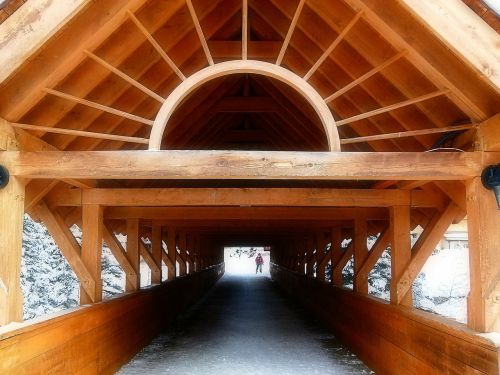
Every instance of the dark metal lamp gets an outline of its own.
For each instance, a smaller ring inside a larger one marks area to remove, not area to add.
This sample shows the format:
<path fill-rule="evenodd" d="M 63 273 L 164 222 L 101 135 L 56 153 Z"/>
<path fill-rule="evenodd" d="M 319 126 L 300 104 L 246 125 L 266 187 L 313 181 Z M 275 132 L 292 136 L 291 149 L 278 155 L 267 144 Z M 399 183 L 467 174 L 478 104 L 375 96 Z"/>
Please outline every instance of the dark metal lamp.
<path fill-rule="evenodd" d="M 8 184 L 9 180 L 9 172 L 5 166 L 0 165 L 0 189 L 2 189 Z"/>
<path fill-rule="evenodd" d="M 485 168 L 481 176 L 483 185 L 488 189 L 493 191 L 495 195 L 498 207 L 500 210 L 500 164 L 496 165 L 492 165 Z"/>

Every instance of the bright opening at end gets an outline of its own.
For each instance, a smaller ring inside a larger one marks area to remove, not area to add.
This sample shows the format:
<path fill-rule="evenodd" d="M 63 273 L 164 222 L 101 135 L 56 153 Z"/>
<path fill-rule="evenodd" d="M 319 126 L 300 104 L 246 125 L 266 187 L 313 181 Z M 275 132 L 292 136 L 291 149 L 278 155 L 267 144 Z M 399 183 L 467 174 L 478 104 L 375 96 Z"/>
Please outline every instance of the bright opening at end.
<path fill-rule="evenodd" d="M 253 275 L 259 277 L 263 276 L 270 277 L 270 270 L 269 266 L 270 260 L 270 248 L 264 247 L 225 247 L 224 251 L 225 273 L 229 275 Z M 263 259 L 262 272 L 257 272 L 256 258 L 260 253 Z"/>

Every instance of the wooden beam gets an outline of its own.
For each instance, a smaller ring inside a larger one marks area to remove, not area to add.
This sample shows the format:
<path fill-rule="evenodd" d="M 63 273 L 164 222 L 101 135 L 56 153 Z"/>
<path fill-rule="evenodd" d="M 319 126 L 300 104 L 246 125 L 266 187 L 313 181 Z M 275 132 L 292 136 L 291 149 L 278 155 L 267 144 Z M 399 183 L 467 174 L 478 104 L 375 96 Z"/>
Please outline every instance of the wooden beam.
<path fill-rule="evenodd" d="M 102 133 L 83 131 L 70 129 L 49 127 L 43 126 L 25 124 L 15 123 L 11 123 L 12 127 L 26 130 L 37 131 L 43 131 L 49 133 L 63 134 L 73 136 L 83 137 L 108 140 L 128 143 L 143 144 L 149 144 L 149 139 L 144 138 L 124 136 Z M 152 121 L 144 119 L 142 121 L 149 121 L 152 125 Z"/>
<path fill-rule="evenodd" d="M 11 176 L 8 183 L 0 192 L 0 270 L 0 326 L 8 324 L 12 322 L 21 322 L 23 319 L 23 296 L 21 288 L 20 280 L 22 249 L 24 205 L 25 187 L 24 182 L 20 179 Z M 8 129 L 10 134 L 0 134 L 0 144 L 7 145 L 7 149 L 15 148 L 16 143 L 15 138 L 15 134 L 12 129 Z M 2 153 L 8 151 L 0 151 Z"/>
<path fill-rule="evenodd" d="M 500 151 L 500 114 L 498 114 L 480 124 L 478 133 L 477 138 L 478 143 L 477 148 L 483 151 Z"/>
<path fill-rule="evenodd" d="M 397 54 L 380 65 L 372 69 L 371 70 L 344 87 L 328 97 L 324 101 L 328 103 L 343 95 L 350 90 L 355 87 L 359 85 L 368 79 L 381 71 L 407 54 L 407 51 L 402 51 Z"/>
<path fill-rule="evenodd" d="M 81 248 L 62 216 L 56 211 L 51 211 L 44 201 L 37 204 L 35 211 L 37 216 L 41 219 L 63 255 L 77 277 L 81 287 L 85 290 L 86 294 L 90 296 L 95 294 L 96 283 L 93 276 L 87 267 L 83 262 L 81 255 Z"/>
<path fill-rule="evenodd" d="M 147 246 L 141 238 L 139 241 L 140 255 L 144 260 L 150 269 L 152 275 L 154 274 L 158 275 L 160 271 L 160 269 Z"/>
<path fill-rule="evenodd" d="M 182 72 L 175 63 L 168 55 L 142 23 L 138 19 L 129 9 L 127 12 L 130 18 L 151 44 L 160 55 L 173 71 L 182 81 L 186 79 L 185 75 Z"/>
<path fill-rule="evenodd" d="M 91 179 L 263 179 L 314 180 L 318 179 L 341 180 L 363 179 L 368 180 L 464 180 L 480 176 L 483 169 L 483 162 L 499 163 L 500 157 L 498 153 L 487 153 L 483 155 L 478 152 L 456 153 L 421 153 L 403 152 L 379 153 L 297 152 L 223 151 L 141 151 L 49 152 L 29 152 L 5 151 L 0 154 L 0 163 L 8 166 L 12 176 L 17 177 L 51 179 L 75 178 Z"/>
<path fill-rule="evenodd" d="M 406 295 L 410 290 L 413 282 L 420 272 L 425 263 L 434 250 L 437 245 L 444 235 L 456 216 L 460 213 L 460 209 L 453 203 L 449 203 L 445 211 L 436 213 L 420 236 L 416 243 L 412 246 L 412 256 L 410 262 L 401 274 L 396 287 L 397 299 L 394 301 L 397 305 L 402 303 Z"/>
<path fill-rule="evenodd" d="M 152 284 L 158 284 L 162 282 L 162 226 L 153 221 L 151 240 L 151 249 L 152 257 L 154 261 L 157 266 L 157 270 L 155 271 L 152 270 L 151 276 L 151 280 Z"/>
<path fill-rule="evenodd" d="M 82 208 L 82 239 L 81 258 L 83 263 L 89 272 L 95 283 L 95 287 L 92 294 L 87 293 L 83 285 L 80 289 L 80 302 L 82 305 L 92 303 L 100 302 L 102 298 L 101 260 L 102 254 L 102 244 L 103 236 L 102 232 L 103 222 L 102 207 L 98 205 L 84 205 Z"/>
<path fill-rule="evenodd" d="M 167 256 L 169 260 L 170 266 L 168 272 L 168 280 L 174 280 L 177 276 L 176 264 L 177 260 L 177 250 L 176 231 L 173 226 L 168 227 L 166 232 L 167 236 L 167 252 L 168 250 Z"/>
<path fill-rule="evenodd" d="M 470 292 L 468 298 L 468 327 L 481 332 L 500 332 L 500 307 L 499 303 L 500 289 L 500 213 L 493 192 L 484 188 L 480 178 L 476 178 L 467 183 L 467 212 L 470 282 Z"/>
<path fill-rule="evenodd" d="M 207 42 L 214 59 L 228 60 L 226 59 L 240 59 L 242 48 L 242 41 L 228 41 L 212 40 Z M 280 49 L 281 43 L 277 41 L 260 41 L 248 40 L 248 56 L 253 59 L 260 60 L 271 60 L 275 58 Z"/>
<path fill-rule="evenodd" d="M 407 206 L 395 206 L 390 208 L 390 215 L 389 234 L 391 246 L 391 288 L 390 299 L 393 304 L 401 304 L 407 306 L 412 306 L 412 290 L 411 286 L 404 296 L 398 296 L 398 284 L 404 272 L 410 263 L 412 255 L 410 237 L 410 208 Z"/>
<path fill-rule="evenodd" d="M 57 5 L 50 0 L 30 0 L 29 4 L 20 8 L 0 25 L 0 35 L 9 36 L 2 39 L 2 47 L 0 50 L 0 82 L 4 81 L 34 54 L 48 40 L 53 36 L 61 29 L 91 1 L 89 0 L 71 0 Z"/>
<path fill-rule="evenodd" d="M 336 121 L 336 125 L 340 126 L 348 124 L 368 118 L 392 111 L 401 108 L 408 106 L 428 100 L 440 96 L 445 95 L 449 92 L 446 90 L 440 90 L 424 95 L 398 103 L 394 104 L 381 108 L 358 115 L 342 120 Z"/>
<path fill-rule="evenodd" d="M 340 33 L 337 37 L 330 45 L 327 49 L 306 74 L 304 77 L 305 80 L 309 80 L 310 78 L 333 51 L 340 43 L 344 39 L 347 34 L 363 15 L 363 11 L 359 11 L 348 24 Z"/>
<path fill-rule="evenodd" d="M 398 2 L 389 3 L 384 0 L 377 0 L 367 3 L 363 0 L 346 0 L 347 4 L 353 8 L 364 11 L 364 19 L 387 39 L 387 41 L 400 50 L 407 50 L 409 60 L 419 71 L 430 79 L 439 89 L 451 91 L 450 99 L 474 121 L 482 121 L 489 117 L 485 108 L 476 98 L 471 91 L 472 82 L 467 75 L 462 76 L 459 70 L 463 67 L 451 60 L 453 53 L 442 46 L 442 42 L 437 38 L 431 39 L 431 33 L 427 27 L 410 12 L 405 4 Z M 421 36 L 415 40 L 414 35 Z"/>
<path fill-rule="evenodd" d="M 102 66 L 120 77 L 133 86 L 160 103 L 164 103 L 165 99 L 151 90 L 134 79 L 113 66 L 104 60 L 93 53 L 85 49 L 85 53 L 93 60 Z"/>
<path fill-rule="evenodd" d="M 359 270 L 358 274 L 355 275 L 355 281 L 357 278 L 357 282 L 360 283 L 368 282 L 368 278 L 369 274 L 386 249 L 390 238 L 389 234 L 389 230 L 385 229 L 387 230 L 382 231 L 370 250 L 368 256 L 363 264 Z"/>
<path fill-rule="evenodd" d="M 343 279 L 342 272 L 345 267 L 354 254 L 354 250 L 353 241 L 344 249 L 340 258 L 337 263 L 333 264 L 332 265 L 333 285 L 339 286 L 343 286 Z"/>
<path fill-rule="evenodd" d="M 301 13 L 305 3 L 305 0 L 300 0 L 294 15 L 287 33 L 277 59 L 276 62 L 277 65 L 281 65 L 282 62 L 290 41 Z"/>
<path fill-rule="evenodd" d="M 127 219 L 126 224 L 127 239 L 126 248 L 126 254 L 127 258 L 131 265 L 134 271 L 137 276 L 133 280 L 129 279 L 126 284 L 126 291 L 137 291 L 140 287 L 140 258 L 139 235 L 139 219 Z"/>
<path fill-rule="evenodd" d="M 331 279 L 330 281 L 332 285 L 342 286 L 342 278 L 341 269 L 339 273 L 339 268 L 335 269 L 335 265 L 337 265 L 341 259 L 343 254 L 342 247 L 342 243 L 343 239 L 342 234 L 342 229 L 340 226 L 332 227 L 331 234 L 331 247 L 330 249 Z"/>
<path fill-rule="evenodd" d="M 403 0 L 403 2 L 413 15 L 426 25 L 446 46 L 459 56 L 493 87 L 500 93 L 500 58 L 500 53 L 498 47 L 500 40 L 498 33 L 490 27 L 462 1 L 456 0 L 437 0 L 430 2 L 424 2 L 416 0 Z"/>
<path fill-rule="evenodd" d="M 186 0 L 186 3 L 188 8 L 195 27 L 197 33 L 201 43 L 204 52 L 207 58 L 209 65 L 214 65 L 214 62 L 208 46 L 207 41 L 205 37 L 195 10 L 192 3 L 192 0 Z"/>
<path fill-rule="evenodd" d="M 133 189 L 65 189 L 55 193 L 54 197 L 50 199 L 51 203 L 58 205 L 78 206 L 82 204 L 98 204 L 108 206 L 151 207 L 170 206 L 230 206 L 249 207 L 253 206 L 290 207 L 304 206 L 311 207 L 387 207 L 395 205 L 413 205 L 417 207 L 435 207 L 434 199 L 427 200 L 427 193 L 417 190 L 413 191 L 396 189 L 341 189 L 319 188 L 157 188 Z"/>
<path fill-rule="evenodd" d="M 354 222 L 354 240 L 353 238 L 354 246 L 353 254 L 354 256 L 354 283 L 353 288 L 355 292 L 363 294 L 368 294 L 368 280 L 367 276 L 355 278 L 360 271 L 368 256 L 368 249 L 367 245 L 368 233 L 367 222 L 364 217 L 357 217 Z"/>
<path fill-rule="evenodd" d="M 178 254 L 179 272 L 179 276 L 185 276 L 187 271 L 187 267 L 186 246 L 186 232 L 184 231 L 179 231 L 178 234 Z"/>
<path fill-rule="evenodd" d="M 359 143 L 364 142 L 370 142 L 389 139 L 397 139 L 407 137 L 419 136 L 433 134 L 443 133 L 476 129 L 478 125 L 472 124 L 466 125 L 461 125 L 438 128 L 424 129 L 409 131 L 382 134 L 352 138 L 342 139 L 340 141 L 342 145 L 347 144 Z"/>
<path fill-rule="evenodd" d="M 104 216 L 107 219 L 123 220 L 129 218 L 139 218 L 145 220 L 163 220 L 167 221 L 184 220 L 236 220 L 240 221 L 253 220 L 287 220 L 291 221 L 296 220 L 333 220 L 337 219 L 348 220 L 354 219 L 354 214 L 352 208 L 310 207 L 299 206 L 297 207 L 251 207 L 247 206 L 239 207 L 222 206 L 210 207 L 137 207 L 115 206 L 117 207 L 105 207 Z M 389 218 L 386 208 L 373 208 L 367 207 L 363 209 L 363 213 L 368 220 L 388 220 Z"/>
<path fill-rule="evenodd" d="M 242 0 L 242 59 L 247 61 L 248 57 L 248 35 L 249 31 L 248 14 L 248 0 Z"/>
<path fill-rule="evenodd" d="M 109 225 L 105 223 L 103 226 L 103 238 L 115 258 L 124 272 L 126 277 L 126 281 L 125 290 L 132 290 L 137 283 L 138 275 L 136 271 L 127 257 L 127 253 Z"/>

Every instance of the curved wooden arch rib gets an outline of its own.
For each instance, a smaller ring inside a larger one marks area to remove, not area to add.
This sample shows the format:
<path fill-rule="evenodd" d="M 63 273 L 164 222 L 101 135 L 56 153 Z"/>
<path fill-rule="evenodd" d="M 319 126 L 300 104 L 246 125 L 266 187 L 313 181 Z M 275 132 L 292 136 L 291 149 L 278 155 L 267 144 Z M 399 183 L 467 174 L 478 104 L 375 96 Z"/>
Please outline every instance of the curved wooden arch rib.
<path fill-rule="evenodd" d="M 295 89 L 298 92 L 307 100 L 317 113 L 323 125 L 327 138 L 330 151 L 340 151 L 340 140 L 335 121 L 329 108 L 324 100 L 312 86 L 301 77 L 290 71 L 282 67 L 266 62 L 251 60 L 237 60 L 216 64 L 205 68 L 194 74 L 181 83 L 166 99 L 157 115 L 153 125 L 149 142 L 149 150 L 160 150 L 162 138 L 171 116 L 180 103 L 192 92 L 207 82 L 216 78 L 233 74 L 244 73 L 263 75 L 280 81 Z"/>

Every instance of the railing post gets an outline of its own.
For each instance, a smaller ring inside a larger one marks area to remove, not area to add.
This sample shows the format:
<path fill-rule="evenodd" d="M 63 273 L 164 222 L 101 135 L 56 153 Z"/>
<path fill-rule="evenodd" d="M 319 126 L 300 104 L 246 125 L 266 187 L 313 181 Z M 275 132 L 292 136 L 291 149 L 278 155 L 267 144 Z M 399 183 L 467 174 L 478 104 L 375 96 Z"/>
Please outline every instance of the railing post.
<path fill-rule="evenodd" d="M 82 252 L 81 257 L 82 261 L 88 270 L 91 276 L 94 280 L 94 288 L 93 293 L 89 294 L 81 285 L 80 290 L 80 304 L 86 304 L 93 303 L 102 301 L 102 289 L 101 266 L 103 231 L 103 215 L 102 206 L 93 204 L 91 205 L 83 205 L 82 212 Z"/>

